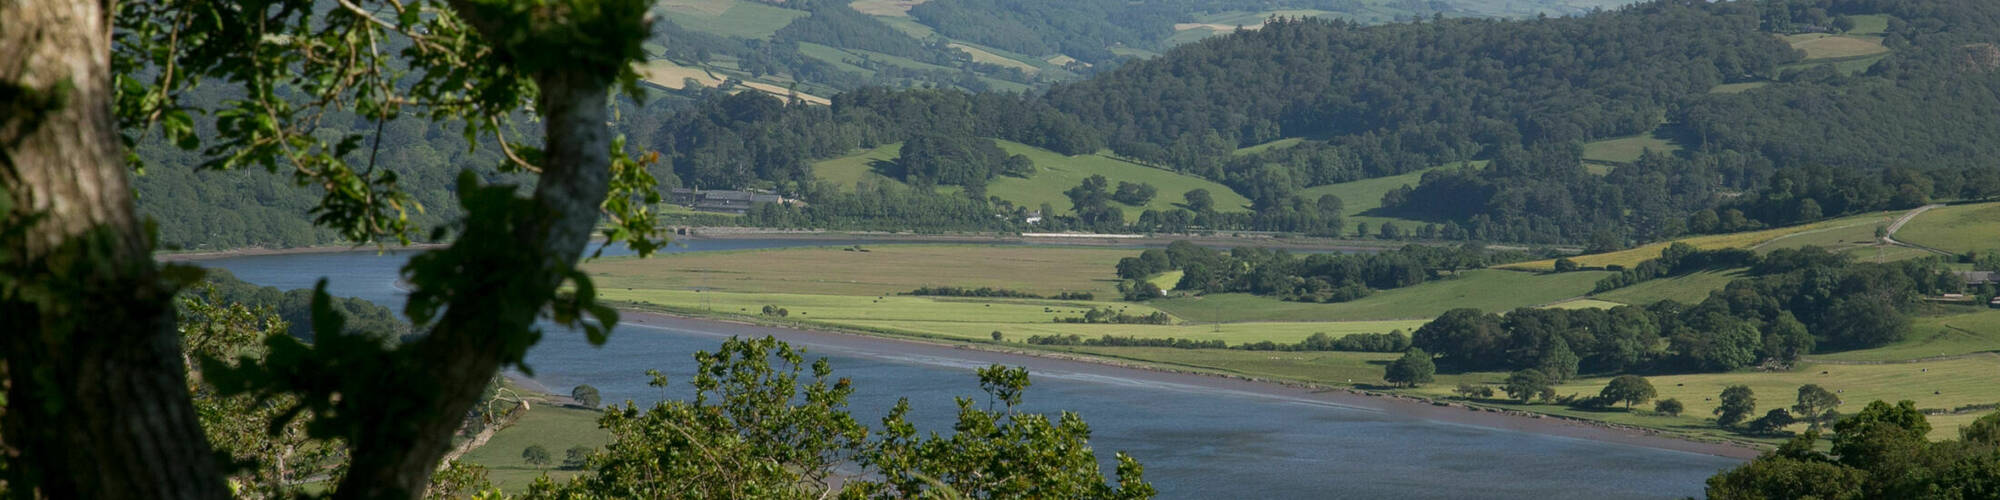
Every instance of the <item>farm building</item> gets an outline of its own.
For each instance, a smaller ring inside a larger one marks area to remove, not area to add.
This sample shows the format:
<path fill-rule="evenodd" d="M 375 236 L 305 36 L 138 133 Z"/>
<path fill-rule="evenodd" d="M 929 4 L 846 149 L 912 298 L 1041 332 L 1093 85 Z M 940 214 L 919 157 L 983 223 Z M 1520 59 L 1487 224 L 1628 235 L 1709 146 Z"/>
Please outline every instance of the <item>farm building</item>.
<path fill-rule="evenodd" d="M 755 203 L 789 203 L 790 201 L 778 195 L 745 191 L 727 190 L 707 190 L 676 188 L 670 193 L 670 201 L 675 204 L 691 208 L 698 211 L 738 214 L 746 214 Z"/>
<path fill-rule="evenodd" d="M 1955 271 L 1954 273 L 1964 280 L 1967 285 L 1975 285 L 2000 284 L 2000 273 L 1988 271 Z"/>

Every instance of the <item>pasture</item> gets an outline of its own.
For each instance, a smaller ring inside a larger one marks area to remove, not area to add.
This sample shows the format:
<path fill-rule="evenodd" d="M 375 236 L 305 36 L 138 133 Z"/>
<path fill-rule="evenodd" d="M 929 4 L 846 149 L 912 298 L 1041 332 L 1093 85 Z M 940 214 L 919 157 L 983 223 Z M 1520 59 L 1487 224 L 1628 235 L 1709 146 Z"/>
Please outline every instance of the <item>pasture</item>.
<path fill-rule="evenodd" d="M 521 493 L 537 478 L 546 474 L 553 480 L 563 481 L 579 472 L 558 469 L 568 449 L 574 446 L 600 447 L 610 442 L 609 432 L 598 427 L 596 422 L 601 413 L 596 411 L 550 405 L 539 405 L 526 412 L 517 422 L 496 432 L 487 443 L 466 453 L 460 460 L 485 467 L 494 486 L 508 493 Z M 545 466 L 528 465 L 521 456 L 524 449 L 532 445 L 539 445 L 547 449 L 552 456 L 553 463 Z"/>
<path fill-rule="evenodd" d="M 1911 331 L 1905 340 L 1878 348 L 1812 355 L 1813 360 L 1869 362 L 1902 361 L 2000 351 L 2000 311 L 1977 306 L 1942 306 L 1940 312 L 1916 318 Z"/>
<path fill-rule="evenodd" d="M 900 153 L 901 143 L 893 143 L 841 157 L 817 162 L 813 164 L 813 173 L 817 178 L 851 189 L 863 182 L 874 183 L 890 183 L 901 184 L 901 181 L 884 175 L 882 168 L 893 170 L 893 165 Z"/>
<path fill-rule="evenodd" d="M 1600 267 L 1611 265 L 1633 266 L 1645 260 L 1656 258 L 1673 242 L 1687 243 L 1701 249 L 1736 248 L 1754 249 L 1767 244 L 1775 244 L 1783 238 L 1812 231 L 1847 229 L 1865 226 L 1871 231 L 1874 225 L 1885 223 L 1891 216 L 1903 213 L 1899 211 L 1868 213 L 1802 225 L 1734 233 L 1696 236 L 1645 245 L 1619 251 L 1571 257 L 1573 261 L 1587 267 Z M 1499 266 L 1506 269 L 1544 271 L 1553 270 L 1554 258 Z"/>
<path fill-rule="evenodd" d="M 1654 279 L 1590 296 L 1595 299 L 1631 305 L 1646 305 L 1665 300 L 1671 300 L 1685 304 L 1694 304 L 1706 299 L 1710 292 L 1721 289 L 1731 281 L 1742 278 L 1742 269 L 1703 271 L 1677 276 Z"/>
<path fill-rule="evenodd" d="M 1380 177 L 1312 187 L 1299 192 L 1300 196 L 1307 199 L 1316 199 L 1322 195 L 1333 194 L 1343 201 L 1343 214 L 1361 214 L 1381 207 L 1382 195 L 1389 191 L 1405 186 L 1416 186 L 1424 174 L 1437 170 L 1467 166 L 1474 168 L 1482 168 L 1488 163 L 1482 159 L 1461 164 L 1440 166 L 1392 176 Z"/>
<path fill-rule="evenodd" d="M 1139 253 L 1131 249 L 1054 247 L 896 244 L 871 246 L 860 252 L 828 247 L 660 255 L 649 259 L 607 258 L 584 265 L 602 293 L 620 289 L 647 290 L 703 290 L 721 292 L 888 296 L 926 286 L 993 287 L 1049 295 L 1066 291 L 1095 293 L 1100 298 L 1117 298 L 1116 260 Z"/>
<path fill-rule="evenodd" d="M 1071 203 L 1063 192 L 1078 185 L 1090 175 L 1102 175 L 1108 179 L 1112 189 L 1121 181 L 1153 184 L 1158 190 L 1157 196 L 1142 207 L 1112 203 L 1124 211 L 1129 222 L 1146 210 L 1170 211 L 1183 201 L 1184 193 L 1196 189 L 1207 189 L 1215 200 L 1215 210 L 1225 212 L 1246 212 L 1251 201 L 1226 186 L 1204 179 L 1163 169 L 1146 166 L 1109 156 L 1105 153 L 1067 156 L 1048 150 L 1009 141 L 995 141 L 1006 153 L 1025 155 L 1035 164 L 1036 174 L 1026 179 L 1004 176 L 995 177 L 988 185 L 989 194 L 1032 209 L 1043 203 L 1051 204 L 1059 213 L 1071 213 Z"/>
<path fill-rule="evenodd" d="M 656 11 L 670 21 L 690 29 L 719 35 L 755 39 L 768 39 L 778 30 L 797 18 L 806 16 L 807 12 L 778 7 L 767 3 L 747 0 L 661 0 L 656 6 Z"/>
<path fill-rule="evenodd" d="M 1423 320 L 1325 322 L 1262 322 L 1160 325 L 1055 323 L 1047 313 L 1030 321 L 1010 323 L 944 320 L 848 320 L 814 321 L 869 330 L 968 340 L 990 340 L 992 331 L 1002 331 L 1006 343 L 1025 343 L 1029 336 L 1050 335 L 1095 338 L 1107 335 L 1120 337 L 1189 339 L 1198 341 L 1221 340 L 1230 345 L 1268 341 L 1286 344 L 1297 343 L 1316 333 L 1323 333 L 1335 337 L 1361 333 L 1387 333 L 1400 330 L 1407 334 L 1423 324 Z M 1062 316 L 1079 316 L 1078 310 L 1070 310 Z M 1134 313 L 1152 309 L 1134 307 Z"/>
<path fill-rule="evenodd" d="M 1993 403 L 2000 395 L 1992 385 L 1993 373 L 2000 370 L 2000 355 L 1985 354 L 1964 358 L 1929 362 L 1860 365 L 1804 364 L 1792 371 L 1768 372 L 1749 371 L 1724 373 L 1653 376 L 1647 377 L 1661 398 L 1678 398 L 1686 407 L 1681 419 L 1688 419 L 1690 424 L 1712 417 L 1721 391 L 1731 385 L 1748 385 L 1757 396 L 1757 416 L 1768 410 L 1795 404 L 1797 388 L 1806 384 L 1817 384 L 1838 394 L 1843 403 L 1838 410 L 1849 414 L 1876 400 L 1888 401 L 1913 400 L 1920 409 L 1949 409 L 1967 405 Z M 1609 377 L 1596 377 L 1557 385 L 1559 394 L 1595 395 L 1608 383 Z M 1937 425 L 1934 421 L 1933 438 L 1957 437 L 1955 427 Z M 1792 430 L 1803 431 L 1806 426 L 1800 423 Z"/>
<path fill-rule="evenodd" d="M 1735 94 L 1744 92 L 1769 85 L 1770 82 L 1764 81 L 1753 81 L 1749 82 L 1731 83 L 1718 85 L 1710 89 L 1709 93 L 1720 94 Z"/>
<path fill-rule="evenodd" d="M 1599 162 L 1613 164 L 1625 164 L 1638 160 L 1645 151 L 1650 150 L 1657 154 L 1667 154 L 1680 150 L 1679 146 L 1666 139 L 1650 134 L 1642 134 L 1626 137 L 1596 141 L 1585 144 L 1582 159 L 1588 162 Z"/>
<path fill-rule="evenodd" d="M 1869 37 L 1845 35 L 1836 35 L 1821 33 L 1786 35 L 1782 38 L 1793 48 L 1804 51 L 1806 61 L 1833 59 L 1856 58 L 1887 53 L 1891 50 L 1884 46 L 1880 37 Z"/>
<path fill-rule="evenodd" d="M 1207 189 L 1215 201 L 1215 210 L 1226 212 L 1247 211 L 1251 201 L 1226 186 L 1205 179 L 1118 159 L 1105 153 L 1067 156 L 1052 151 L 1010 141 L 996 140 L 996 144 L 1009 154 L 1018 154 L 1028 157 L 1036 167 L 1036 173 L 1027 179 L 1000 175 L 990 180 L 987 187 L 988 194 L 1032 210 L 1047 202 L 1060 215 L 1073 213 L 1071 201 L 1064 193 L 1092 175 L 1103 175 L 1113 190 L 1120 181 L 1152 184 L 1158 191 L 1156 197 L 1141 207 L 1112 203 L 1125 212 L 1126 221 L 1133 221 L 1145 210 L 1170 211 L 1182 203 L 1185 192 L 1197 189 Z M 900 150 L 900 142 L 814 163 L 814 172 L 817 177 L 851 189 L 859 180 L 901 182 L 882 174 L 892 172 Z M 956 190 L 957 186 L 941 186 L 940 190 Z"/>
<path fill-rule="evenodd" d="M 1957 253 L 2000 249 L 2000 201 L 1942 207 L 1922 213 L 1900 228 L 1894 236 L 1898 240 Z"/>
<path fill-rule="evenodd" d="M 1192 322 L 1284 321 L 1427 320 L 1455 308 L 1474 308 L 1492 312 L 1503 312 L 1521 307 L 1531 307 L 1563 301 L 1588 293 L 1597 281 L 1611 273 L 1598 271 L 1545 274 L 1486 269 L 1463 271 L 1458 278 L 1427 282 L 1415 286 L 1379 291 L 1358 300 L 1331 304 L 1291 302 L 1245 294 L 1227 294 L 1159 299 L 1148 303 L 1176 316 Z"/>
<path fill-rule="evenodd" d="M 908 17 L 908 11 L 913 7 L 923 3 L 927 0 L 856 0 L 848 4 L 850 8 L 858 12 L 874 16 L 893 17 Z"/>

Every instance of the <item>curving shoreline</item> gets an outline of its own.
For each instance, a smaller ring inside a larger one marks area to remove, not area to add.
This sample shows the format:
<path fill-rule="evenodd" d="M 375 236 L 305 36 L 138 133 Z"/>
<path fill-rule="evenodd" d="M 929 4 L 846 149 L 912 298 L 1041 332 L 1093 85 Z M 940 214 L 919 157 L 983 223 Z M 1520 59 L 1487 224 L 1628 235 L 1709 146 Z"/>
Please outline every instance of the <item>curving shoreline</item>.
<path fill-rule="evenodd" d="M 1074 372 L 1145 382 L 1284 399 L 1292 399 L 1374 410 L 1401 417 L 1748 460 L 1762 454 L 1762 450 L 1741 443 L 1693 440 L 1648 429 L 1589 420 L 1486 407 L 1338 387 L 1183 369 L 1090 356 L 1043 351 L 1022 350 L 972 343 L 888 336 L 821 326 L 809 328 L 721 318 L 690 316 L 623 308 L 621 326 L 688 331 L 718 335 L 771 336 L 799 345 L 853 351 L 890 351 L 897 354 L 939 356 L 982 362 L 1026 366 L 1032 371 Z"/>

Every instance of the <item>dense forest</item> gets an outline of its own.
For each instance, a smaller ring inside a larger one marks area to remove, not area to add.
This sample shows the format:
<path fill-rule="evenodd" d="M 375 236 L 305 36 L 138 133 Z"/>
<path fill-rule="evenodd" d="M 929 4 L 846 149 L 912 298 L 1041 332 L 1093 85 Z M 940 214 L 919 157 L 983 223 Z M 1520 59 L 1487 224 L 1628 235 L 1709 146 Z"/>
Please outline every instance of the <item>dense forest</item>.
<path fill-rule="evenodd" d="M 1035 229 L 1146 232 L 1253 230 L 1341 236 L 1353 215 L 1385 215 L 1416 220 L 1365 232 L 1392 239 L 1495 241 L 1615 248 L 1684 234 L 1730 232 L 1949 200 L 2000 196 L 2000 168 L 1990 163 L 2000 130 L 1983 117 L 2000 113 L 2000 5 L 1972 0 L 1759 0 L 1720 3 L 1660 1 L 1579 16 L 1513 21 L 1435 18 L 1378 26 L 1315 18 L 1275 19 L 1261 29 L 1206 39 L 1039 93 L 861 87 L 833 96 L 831 106 L 716 88 L 697 88 L 620 103 L 620 124 L 631 150 L 663 153 L 654 175 L 665 187 L 760 188 L 806 200 L 805 207 L 764 207 L 728 223 L 788 227 L 1011 231 L 1025 229 L 1029 208 L 988 196 L 981 181 L 999 175 L 1033 176 L 1034 167 L 981 145 L 988 139 L 1005 139 L 1068 155 L 1113 153 L 1125 159 L 1218 182 L 1253 201 L 1250 212 L 1202 209 L 1191 203 L 1130 216 L 1104 202 L 1121 189 L 1080 186 L 1069 215 L 1050 214 Z M 170 247 L 290 246 L 332 242 L 334 236 L 309 228 L 315 192 L 284 189 L 285 177 L 158 168 L 139 178 L 144 209 L 162 222 L 161 241 Z M 428 227 L 455 215 L 448 179 L 461 167 L 503 180 L 492 152 L 472 156 L 460 130 L 346 116 L 326 119 L 329 131 L 383 131 L 364 151 L 416 196 L 412 219 Z M 756 45 L 662 23 L 663 46 L 678 57 L 731 57 L 743 67 L 799 65 L 770 46 L 822 43 L 953 64 L 934 41 L 873 39 L 885 25 L 833 2 L 786 4 L 810 12 Z M 1774 35 L 1841 30 L 1861 15 L 1886 15 L 1883 43 L 1891 52 L 1865 71 L 1847 74 L 1826 65 L 1797 63 L 1802 56 Z M 915 144 L 890 173 L 915 187 L 820 185 L 813 162 L 895 143 Z M 1387 192 L 1374 212 L 1355 214 L 1343 208 L 1361 201 L 1302 194 L 1309 188 L 1437 167 L 1412 185 Z M 1649 132 L 1672 139 L 1680 151 L 1655 151 L 1608 169 L 1591 170 L 1580 161 L 1586 142 Z M 160 143 L 141 142 L 138 155 L 163 166 L 199 165 L 208 158 Z M 978 1 L 920 4 L 913 16 L 998 16 Z M 1237 149 L 1282 138 L 1305 140 L 1252 152 Z M 1735 94 L 1708 91 L 1728 83 L 1761 85 Z M 1077 35 L 1114 40 L 1140 35 L 1080 31 Z M 1134 3 L 1076 8 L 1147 9 Z M 1143 198 L 1136 183 L 1121 196 Z"/>

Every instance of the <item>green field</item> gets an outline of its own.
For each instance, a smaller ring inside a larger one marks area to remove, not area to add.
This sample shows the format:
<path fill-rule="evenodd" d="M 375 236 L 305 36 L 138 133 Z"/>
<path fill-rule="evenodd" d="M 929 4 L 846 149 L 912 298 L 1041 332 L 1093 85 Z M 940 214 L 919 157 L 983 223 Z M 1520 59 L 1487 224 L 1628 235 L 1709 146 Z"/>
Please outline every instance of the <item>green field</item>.
<path fill-rule="evenodd" d="M 1643 134 L 1634 136 L 1585 143 L 1582 157 L 1585 161 L 1615 164 L 1624 164 L 1638 160 L 1644 151 L 1650 150 L 1658 154 L 1665 154 L 1680 150 L 1679 146 L 1666 139 L 1650 134 Z"/>
<path fill-rule="evenodd" d="M 1153 184 L 1158 190 L 1156 197 L 1144 206 L 1113 205 L 1122 208 L 1128 221 L 1134 220 L 1145 210 L 1167 211 L 1176 208 L 1187 191 L 1204 188 L 1212 194 L 1217 211 L 1232 212 L 1247 211 L 1251 201 L 1226 186 L 1193 176 L 1146 166 L 1113 157 L 1105 153 L 1067 156 L 1052 151 L 1009 141 L 995 140 L 1006 153 L 1024 155 L 1034 163 L 1037 172 L 1029 178 L 1002 176 L 992 179 L 987 186 L 988 194 L 1011 202 L 1018 206 L 1034 209 L 1047 202 L 1060 214 L 1070 213 L 1072 205 L 1065 192 L 1092 175 L 1103 175 L 1114 189 L 1119 181 Z M 815 177 L 850 188 L 860 181 L 901 182 L 881 174 L 879 168 L 892 165 L 900 151 L 900 142 L 814 163 Z"/>
<path fill-rule="evenodd" d="M 996 287 L 1047 295 L 1068 291 L 1088 291 L 1102 298 L 1117 298 L 1115 268 L 1117 260 L 1138 254 L 1136 250 L 1062 247 L 945 245 L 897 245 L 866 246 L 866 252 L 845 251 L 839 248 L 811 248 L 658 255 L 650 259 L 608 258 L 591 262 L 585 266 L 602 293 L 614 290 L 701 290 L 725 292 L 877 296 L 888 296 L 925 286 Z"/>
<path fill-rule="evenodd" d="M 1857 227 L 1866 227 L 1872 234 L 1873 226 L 1885 223 L 1892 217 L 1903 213 L 1899 211 L 1868 213 L 1801 225 L 1735 233 L 1695 236 L 1664 242 L 1653 243 L 1619 251 L 1570 257 L 1583 266 L 1598 267 L 1610 265 L 1634 266 L 1643 261 L 1659 257 L 1661 251 L 1676 242 L 1686 243 L 1702 249 L 1736 248 L 1757 249 L 1764 246 L 1778 244 L 1796 235 L 1826 230 L 1850 230 Z M 1554 259 L 1548 259 L 1500 266 L 1509 269 L 1547 271 L 1553 269 Z"/>
<path fill-rule="evenodd" d="M 1342 199 L 1346 222 L 1351 226 L 1357 223 L 1367 223 L 1371 228 L 1379 228 L 1383 222 L 1394 222 L 1407 228 L 1424 225 L 1422 221 L 1382 216 L 1360 215 L 1380 207 L 1383 194 L 1406 185 L 1414 187 L 1421 179 L 1424 174 L 1434 170 L 1464 166 L 1482 168 L 1488 163 L 1484 159 L 1456 165 L 1440 166 L 1393 176 L 1381 177 L 1313 187 L 1300 191 L 1299 196 L 1313 200 L 1325 194 L 1332 194 Z"/>
<path fill-rule="evenodd" d="M 1741 93 L 1753 89 L 1767 86 L 1771 82 L 1763 81 L 1754 81 L 1750 82 L 1732 83 L 1718 85 L 1709 90 L 1710 93 L 1724 94 L 1732 94 Z"/>
<path fill-rule="evenodd" d="M 509 493 L 520 493 L 539 476 L 546 474 L 559 482 L 578 472 L 558 470 L 568 448 L 579 445 L 597 447 L 609 442 L 609 433 L 596 425 L 600 413 L 596 411 L 542 404 L 529 410 L 514 424 L 496 432 L 487 443 L 466 453 L 460 460 L 485 467 L 489 470 L 488 476 L 495 486 Z M 520 455 L 530 445 L 540 445 L 549 450 L 555 462 L 545 467 L 527 464 Z"/>
<path fill-rule="evenodd" d="M 900 153 L 901 143 L 894 143 L 859 152 L 838 158 L 813 163 L 813 172 L 817 178 L 834 183 L 844 188 L 853 189 L 861 182 L 901 184 L 901 181 L 882 174 L 880 168 L 888 167 L 892 168 Z"/>
<path fill-rule="evenodd" d="M 1977 306 L 1949 306 L 1936 314 L 1918 317 L 1908 338 L 1894 344 L 1871 349 L 1814 355 L 1811 359 L 1842 361 L 1898 361 L 1975 353 L 2000 351 L 2000 311 Z"/>
<path fill-rule="evenodd" d="M 656 6 L 656 11 L 670 21 L 689 29 L 725 36 L 758 39 L 768 39 L 778 30 L 797 18 L 806 16 L 807 12 L 777 7 L 763 2 L 743 0 L 663 0 Z"/>
<path fill-rule="evenodd" d="M 1890 49 L 1884 47 L 1882 38 L 1875 36 L 1858 36 L 1815 33 L 1809 34 L 1788 35 L 1782 38 L 1795 49 L 1805 51 L 1805 61 L 1852 58 L 1877 55 L 1887 53 Z"/>
<path fill-rule="evenodd" d="M 1078 335 L 1089 339 L 1106 335 L 1141 338 L 1178 338 L 1202 341 L 1221 340 L 1230 345 L 1268 341 L 1286 344 L 1296 343 L 1316 333 L 1324 333 L 1334 337 L 1363 333 L 1387 333 L 1400 330 L 1407 334 L 1422 325 L 1426 320 L 1302 322 L 1253 322 L 1209 324 L 1148 325 L 1124 324 L 1071 324 L 1050 322 L 1050 313 L 1015 323 L 942 320 L 836 320 L 823 323 L 869 330 L 968 340 L 990 340 L 992 331 L 1002 331 L 1006 342 L 1025 342 L 1030 335 Z M 1064 316 L 1079 316 L 1081 310 L 1069 310 Z M 1138 312 L 1154 310 L 1134 306 L 1131 310 Z M 1100 305 L 1119 306 L 1115 302 Z"/>
<path fill-rule="evenodd" d="M 1247 211 L 1251 201 L 1223 185 L 1197 177 L 1146 166 L 1100 154 L 1065 156 L 1055 152 L 1009 141 L 996 141 L 1007 153 L 1025 155 L 1034 163 L 1037 173 L 1029 179 L 1002 176 L 996 178 L 988 184 L 988 194 L 1014 202 L 1017 206 L 1036 207 L 1043 203 L 1051 204 L 1058 212 L 1070 213 L 1071 203 L 1063 192 L 1078 185 L 1090 175 L 1103 175 L 1114 188 L 1119 181 L 1150 183 L 1158 189 L 1158 195 L 1146 205 L 1139 207 L 1115 204 L 1124 210 L 1128 221 L 1135 220 L 1143 210 L 1170 210 L 1183 201 L 1183 194 L 1194 189 L 1207 189 L 1213 197 L 1216 211 L 1234 212 Z"/>
<path fill-rule="evenodd" d="M 1195 322 L 1224 321 L 1334 321 L 1428 319 L 1455 308 L 1473 308 L 1496 312 L 1559 302 L 1588 293 L 1597 281 L 1611 274 L 1601 271 L 1543 274 L 1488 269 L 1463 271 L 1459 278 L 1428 282 L 1414 286 L 1380 291 L 1355 301 L 1328 304 L 1289 302 L 1244 294 L 1223 294 L 1154 300 L 1149 303 L 1178 317 Z"/>
<path fill-rule="evenodd" d="M 1288 148 L 1303 142 L 1303 138 L 1285 138 L 1237 149 L 1231 154 L 1240 156 L 1245 155 L 1255 154 L 1271 150 Z"/>
<path fill-rule="evenodd" d="M 1595 299 L 1633 305 L 1647 305 L 1663 300 L 1671 300 L 1687 304 L 1697 303 L 1705 299 L 1711 291 L 1720 290 L 1731 281 L 1742 277 L 1742 270 L 1705 271 L 1678 276 L 1650 280 L 1591 296 Z"/>
<path fill-rule="evenodd" d="M 1849 16 L 1854 23 L 1854 27 L 1845 34 L 1851 35 L 1883 35 L 1887 30 L 1891 16 L 1883 14 Z"/>
<path fill-rule="evenodd" d="M 1922 213 L 1900 228 L 1894 236 L 1898 240 L 1957 253 L 1992 250 L 2000 247 L 2000 201 L 1942 207 Z"/>

